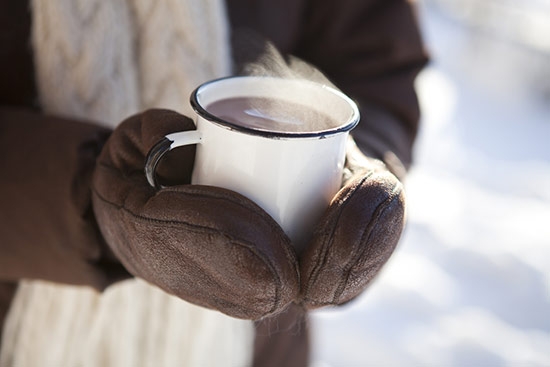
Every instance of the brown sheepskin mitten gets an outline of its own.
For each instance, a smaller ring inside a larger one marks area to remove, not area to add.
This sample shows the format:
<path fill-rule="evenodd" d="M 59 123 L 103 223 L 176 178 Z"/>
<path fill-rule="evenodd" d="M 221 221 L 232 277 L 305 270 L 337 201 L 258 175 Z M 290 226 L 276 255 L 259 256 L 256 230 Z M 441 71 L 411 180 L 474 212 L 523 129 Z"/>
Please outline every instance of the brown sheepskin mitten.
<path fill-rule="evenodd" d="M 156 190 L 148 184 L 144 172 L 146 155 L 153 145 L 169 133 L 195 129 L 191 120 L 175 112 L 164 110 L 150 110 L 129 118 L 116 128 L 105 145 L 98 159 L 92 186 L 93 207 L 102 234 L 114 253 L 130 273 L 144 279 L 168 292 L 192 303 L 216 310 L 237 318 L 258 319 L 281 311 L 297 297 L 299 290 L 299 276 L 297 259 L 288 238 L 274 220 L 255 204 L 237 193 L 220 188 L 196 185 L 180 184 Z M 173 150 L 160 164 L 157 171 L 162 184 L 189 183 L 195 150 L 186 147 Z"/>

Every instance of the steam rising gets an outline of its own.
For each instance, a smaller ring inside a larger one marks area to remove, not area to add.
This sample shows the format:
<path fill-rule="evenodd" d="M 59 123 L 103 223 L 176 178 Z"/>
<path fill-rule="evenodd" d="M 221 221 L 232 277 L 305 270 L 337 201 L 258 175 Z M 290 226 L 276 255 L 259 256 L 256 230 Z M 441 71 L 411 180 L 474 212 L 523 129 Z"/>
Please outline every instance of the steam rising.
<path fill-rule="evenodd" d="M 311 81 L 330 86 L 337 89 L 328 79 L 324 74 L 310 64 L 294 56 L 290 56 L 284 57 L 273 44 L 258 34 L 249 30 L 237 30 L 233 36 L 233 57 L 235 61 L 236 75 L 263 76 L 278 77 L 288 79 L 302 79 Z"/>

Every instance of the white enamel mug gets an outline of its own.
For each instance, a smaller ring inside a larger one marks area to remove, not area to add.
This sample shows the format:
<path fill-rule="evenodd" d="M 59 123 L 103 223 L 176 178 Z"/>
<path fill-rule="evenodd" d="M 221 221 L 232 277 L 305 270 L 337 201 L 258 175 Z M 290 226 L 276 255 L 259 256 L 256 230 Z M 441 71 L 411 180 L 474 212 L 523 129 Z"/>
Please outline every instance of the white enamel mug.
<path fill-rule="evenodd" d="M 146 163 L 146 174 L 150 184 L 156 187 L 155 170 L 157 164 L 166 152 L 177 147 L 192 144 L 197 144 L 192 180 L 192 184 L 210 185 L 230 189 L 251 199 L 275 219 L 290 238 L 297 251 L 301 251 L 309 239 L 316 224 L 334 196 L 340 188 L 345 155 L 345 145 L 350 130 L 356 126 L 359 120 L 358 108 L 350 98 L 332 87 L 303 80 L 245 76 L 225 78 L 211 81 L 200 86 L 191 94 L 191 103 L 196 113 L 196 130 L 170 134 L 150 151 Z M 327 115 L 334 121 L 333 126 L 319 130 L 315 127 L 307 131 L 280 131 L 262 127 L 243 126 L 233 122 L 229 122 L 209 112 L 208 106 L 217 101 L 237 97 L 266 97 L 300 104 Z"/>

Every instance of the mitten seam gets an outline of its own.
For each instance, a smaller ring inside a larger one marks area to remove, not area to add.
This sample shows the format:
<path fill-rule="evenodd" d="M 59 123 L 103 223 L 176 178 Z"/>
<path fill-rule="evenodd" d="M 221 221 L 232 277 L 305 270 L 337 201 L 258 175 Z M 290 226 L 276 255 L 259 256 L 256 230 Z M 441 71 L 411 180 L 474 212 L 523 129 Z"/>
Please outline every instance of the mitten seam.
<path fill-rule="evenodd" d="M 373 246 L 368 246 L 375 226 L 378 220 L 391 205 L 394 202 L 399 199 L 400 194 L 403 190 L 402 184 L 398 183 L 393 189 L 390 196 L 376 208 L 372 217 L 361 237 L 359 250 L 354 258 L 349 260 L 345 266 L 343 267 L 345 276 L 336 289 L 332 300 L 332 304 L 337 304 L 348 283 L 349 278 L 351 275 L 352 270 L 359 260 L 364 257 L 365 253 L 371 250 Z"/>

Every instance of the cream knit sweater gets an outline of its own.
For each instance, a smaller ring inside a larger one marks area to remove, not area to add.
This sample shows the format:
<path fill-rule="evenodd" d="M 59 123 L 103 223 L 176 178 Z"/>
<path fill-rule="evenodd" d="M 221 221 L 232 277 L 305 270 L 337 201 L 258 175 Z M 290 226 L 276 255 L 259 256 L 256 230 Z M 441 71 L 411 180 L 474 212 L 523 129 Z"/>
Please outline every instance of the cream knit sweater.
<path fill-rule="evenodd" d="M 189 93 L 203 81 L 228 74 L 231 68 L 227 21 L 223 0 L 34 0 L 32 4 L 33 24 L 32 36 L 39 93 L 42 105 L 47 112 L 96 121 L 112 128 L 129 115 L 150 107 L 170 108 L 188 115 L 192 114 L 188 101 Z M 5 325 L 0 360 L 0 366 L 44 366 L 48 367 L 99 366 L 247 366 L 252 354 L 253 327 L 251 322 L 233 319 L 219 313 L 194 306 L 139 280 L 129 280 L 110 287 L 102 295 L 85 287 L 74 287 L 36 281 L 26 281 L 20 286 Z"/>

